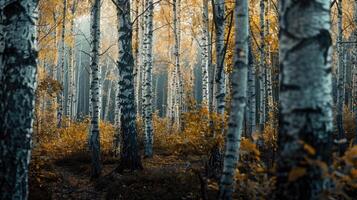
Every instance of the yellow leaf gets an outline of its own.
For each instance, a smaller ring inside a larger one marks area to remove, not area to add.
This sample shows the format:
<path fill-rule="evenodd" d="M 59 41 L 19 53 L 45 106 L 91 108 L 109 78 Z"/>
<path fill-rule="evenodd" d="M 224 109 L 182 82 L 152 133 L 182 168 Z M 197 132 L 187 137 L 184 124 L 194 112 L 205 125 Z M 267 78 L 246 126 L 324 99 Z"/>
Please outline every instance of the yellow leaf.
<path fill-rule="evenodd" d="M 289 182 L 292 182 L 298 179 L 306 174 L 306 169 L 301 167 L 298 167 L 294 168 L 289 172 L 288 179 Z"/>
<path fill-rule="evenodd" d="M 357 177 L 357 169 L 352 169 L 351 171 L 351 175 L 353 179 L 356 179 Z"/>
<path fill-rule="evenodd" d="M 305 143 L 304 145 L 304 149 L 307 153 L 311 155 L 315 155 L 316 154 L 316 150 L 310 145 Z"/>

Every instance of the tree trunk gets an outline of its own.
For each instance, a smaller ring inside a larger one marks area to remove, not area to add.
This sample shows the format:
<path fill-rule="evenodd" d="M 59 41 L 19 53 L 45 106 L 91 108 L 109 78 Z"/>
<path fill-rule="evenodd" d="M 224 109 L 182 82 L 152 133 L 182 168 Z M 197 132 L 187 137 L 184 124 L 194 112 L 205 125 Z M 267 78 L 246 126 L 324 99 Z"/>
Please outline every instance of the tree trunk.
<path fill-rule="evenodd" d="M 225 84 L 224 55 L 224 48 L 225 26 L 225 0 L 214 0 L 214 14 L 216 38 L 216 61 L 215 84 L 215 102 L 216 112 L 220 114 L 224 114 L 225 106 Z"/>
<path fill-rule="evenodd" d="M 249 111 L 248 116 L 248 134 L 251 138 L 252 134 L 256 131 L 256 76 L 254 64 L 253 59 L 253 54 L 252 50 L 251 39 L 249 39 L 249 43 L 248 66 L 248 108 Z"/>
<path fill-rule="evenodd" d="M 145 56 L 145 46 L 144 42 L 145 36 L 145 18 L 143 17 L 139 17 L 141 18 L 137 21 L 140 22 L 138 37 L 139 43 L 140 48 L 138 48 L 138 52 L 136 65 L 137 65 L 136 84 L 136 99 L 137 115 L 138 117 L 142 116 L 143 112 L 142 105 L 143 89 L 143 85 L 144 81 L 143 79 Z M 146 2 L 142 0 L 141 7 L 141 13 L 145 12 L 146 8 Z"/>
<path fill-rule="evenodd" d="M 120 96 L 119 81 L 116 88 L 115 100 L 115 104 L 114 119 L 114 125 L 115 129 L 113 143 L 113 151 L 115 156 L 119 156 L 120 155 L 120 151 L 121 135 L 121 120 L 120 122 L 121 117 L 120 102 Z"/>
<path fill-rule="evenodd" d="M 75 88 L 74 74 L 75 72 L 75 64 L 76 60 L 75 55 L 75 50 L 76 46 L 75 39 L 74 25 L 75 14 L 77 6 L 77 0 L 74 0 L 71 9 L 71 16 L 72 14 L 71 23 L 71 28 L 70 33 L 71 31 L 71 37 L 73 37 L 73 43 L 70 47 L 69 52 L 69 57 L 70 61 L 69 62 L 68 71 L 69 87 L 68 92 L 67 111 L 66 111 L 69 117 L 73 120 L 74 118 L 74 111 L 73 113 L 74 102 L 75 92 L 74 94 Z"/>
<path fill-rule="evenodd" d="M 343 109 L 344 105 L 345 83 L 345 70 L 343 60 L 343 45 L 341 42 L 343 41 L 342 18 L 343 13 L 342 12 L 342 0 L 338 0 L 338 33 L 337 42 L 338 64 L 337 68 L 338 70 L 338 78 L 337 99 L 337 112 L 336 119 L 338 135 L 339 140 L 342 141 L 342 139 L 346 137 L 345 136 L 343 124 Z M 342 156 L 345 150 L 346 146 L 346 144 L 345 143 L 341 144 L 340 145 L 340 153 Z"/>
<path fill-rule="evenodd" d="M 209 48 L 210 42 L 209 44 L 210 38 L 209 27 L 208 4 L 208 0 L 203 0 L 202 15 L 202 44 L 202 54 L 203 58 L 202 63 L 202 101 L 203 101 L 202 105 L 209 110 L 210 101 L 209 96 L 209 66 L 210 68 Z"/>
<path fill-rule="evenodd" d="M 355 28 L 354 29 L 354 42 L 355 40 L 354 49 L 354 55 L 355 55 L 353 59 L 354 59 L 354 95 L 353 102 L 354 100 L 353 106 L 354 104 L 354 109 L 355 121 L 357 125 L 357 24 L 357 0 L 355 0 L 354 15 Z M 355 133 L 354 144 L 357 145 L 357 129 L 356 127 Z"/>
<path fill-rule="evenodd" d="M 85 69 L 86 68 L 82 68 L 82 52 L 81 52 L 83 48 L 82 44 L 80 44 L 79 51 L 78 60 L 76 70 L 77 68 L 76 78 L 76 82 L 75 93 L 76 95 L 74 99 L 75 99 L 74 103 L 75 107 L 75 118 L 76 118 L 80 117 L 78 115 L 80 112 L 80 106 L 81 100 L 80 87 L 81 83 L 80 80 L 83 73 Z"/>
<path fill-rule="evenodd" d="M 121 133 L 122 141 L 118 171 L 122 171 L 125 169 L 133 170 L 142 169 L 142 165 L 138 150 L 136 120 L 136 111 L 135 107 L 133 71 L 134 64 L 132 52 L 132 26 L 130 14 L 130 0 L 116 0 L 118 23 L 118 41 L 119 55 L 118 59 L 119 81 L 119 102 L 120 106 L 119 108 L 122 114 L 120 115 Z"/>
<path fill-rule="evenodd" d="M 2 10 L 0 17 L 0 98 L 0 192 L 0 199 L 6 200 L 19 199 L 27 199 L 28 193 L 28 168 L 30 160 L 32 141 L 34 114 L 35 116 L 35 94 L 37 83 L 37 53 L 36 38 L 37 32 L 36 28 L 38 16 L 37 6 L 38 0 L 28 0 L 18 1 L 4 0 L 0 2 Z"/>
<path fill-rule="evenodd" d="M 145 121 L 144 134 L 144 142 L 145 148 L 144 152 L 145 156 L 151 158 L 153 155 L 153 141 L 152 108 L 153 97 L 152 94 L 152 77 L 153 57 L 152 53 L 153 43 L 153 10 L 154 8 L 152 0 L 147 0 L 148 10 L 145 16 L 146 20 L 145 19 L 146 25 L 145 38 L 146 45 L 145 43 L 146 48 L 145 65 L 144 64 L 145 73 L 144 96 Z"/>
<path fill-rule="evenodd" d="M 266 104 L 265 106 L 266 120 L 270 120 L 274 120 L 274 106 L 272 88 L 272 74 L 271 53 L 271 41 L 266 40 L 265 42 L 269 45 L 263 45 L 267 48 L 264 49 L 266 58 L 264 59 L 265 63 L 265 86 Z M 264 38 L 268 38 L 269 40 L 270 30 L 270 22 L 269 18 L 270 6 L 270 0 L 267 0 L 266 4 L 267 3 L 265 11 L 265 21 L 266 25 L 265 29 Z M 270 118 L 273 117 L 273 119 Z"/>
<path fill-rule="evenodd" d="M 181 0 L 173 0 L 173 14 L 174 12 L 173 19 L 174 38 L 175 42 L 174 48 L 175 64 L 175 70 L 176 74 L 177 75 L 172 78 L 176 79 L 175 84 L 176 96 L 175 94 L 174 98 L 176 97 L 174 105 L 176 106 L 174 107 L 175 113 L 175 122 L 179 128 L 180 130 L 181 128 L 181 117 L 183 105 L 183 87 L 181 70 L 180 61 L 180 33 L 181 35 L 180 28 L 180 18 Z"/>
<path fill-rule="evenodd" d="M 59 82 L 61 83 L 62 87 L 59 95 L 58 102 L 58 108 L 57 121 L 58 119 L 57 126 L 58 128 L 62 127 L 62 122 L 64 102 L 64 74 L 65 68 L 65 43 L 66 25 L 67 5 L 67 0 L 63 0 L 63 16 L 61 34 L 61 40 L 60 53 L 61 53 L 60 65 Z"/>
<path fill-rule="evenodd" d="M 307 199 L 314 200 L 321 199 L 320 195 L 329 183 L 320 165 L 314 164 L 323 162 L 329 165 L 332 157 L 331 152 L 331 147 L 333 127 L 333 118 L 332 111 L 333 101 L 332 97 L 331 60 L 330 56 L 332 39 L 330 33 L 330 1 L 297 1 L 281 0 L 280 5 L 281 20 L 280 25 L 280 60 L 281 74 L 280 97 L 280 122 L 278 148 L 277 173 L 277 184 L 276 199 Z M 303 172 L 301 176 L 296 175 L 296 170 Z M 308 164 L 305 159 L 312 159 L 313 163 Z M 315 151 L 306 151 L 310 145 Z"/>
<path fill-rule="evenodd" d="M 91 66 L 92 75 L 91 86 L 91 102 L 92 106 L 91 117 L 91 123 L 89 143 L 89 147 L 91 151 L 92 163 L 92 172 L 91 177 L 95 178 L 99 177 L 101 173 L 100 144 L 100 132 L 99 128 L 100 102 L 99 97 L 100 99 L 100 84 L 99 61 L 100 35 L 100 22 L 101 4 L 101 0 L 94 0 L 91 12 L 91 35 L 92 39 Z"/>
<path fill-rule="evenodd" d="M 259 77 L 258 75 L 259 81 L 259 129 L 261 133 L 264 129 L 264 127 L 266 120 L 266 96 L 265 90 L 266 92 L 265 83 L 265 72 L 266 68 L 265 63 L 266 58 L 265 51 L 265 19 L 264 15 L 265 9 L 265 1 L 267 0 L 260 0 L 260 52 L 260 56 L 259 73 Z"/>
<path fill-rule="evenodd" d="M 226 138 L 223 171 L 220 183 L 219 199 L 232 199 L 235 183 L 235 173 L 239 157 L 239 152 L 242 129 L 243 129 L 243 122 L 245 110 L 247 93 L 248 61 L 248 40 L 249 42 L 248 29 L 249 20 L 248 13 L 248 0 L 236 0 L 235 11 L 235 57 L 232 78 L 232 93 L 231 110 L 228 127 L 228 130 Z"/>

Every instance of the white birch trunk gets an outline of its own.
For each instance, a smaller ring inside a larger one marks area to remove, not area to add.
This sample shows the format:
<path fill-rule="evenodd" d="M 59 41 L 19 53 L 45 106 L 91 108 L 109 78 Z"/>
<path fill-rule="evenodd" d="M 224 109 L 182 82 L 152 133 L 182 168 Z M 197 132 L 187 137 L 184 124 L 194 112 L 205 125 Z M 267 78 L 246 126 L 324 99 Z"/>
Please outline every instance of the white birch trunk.
<path fill-rule="evenodd" d="M 266 110 L 265 106 L 266 108 L 265 78 L 265 72 L 266 70 L 265 61 L 265 19 L 264 15 L 265 9 L 265 1 L 267 0 L 260 0 L 260 54 L 259 75 L 259 89 L 260 87 L 259 94 L 259 128 L 261 132 L 263 131 L 265 122 L 266 122 Z"/>
<path fill-rule="evenodd" d="M 65 57 L 65 42 L 66 26 L 67 4 L 67 0 L 63 0 L 63 15 L 61 35 L 60 52 L 60 56 L 61 56 L 58 66 L 60 66 L 59 78 L 58 79 L 62 86 L 62 89 L 59 96 L 58 101 L 57 126 L 58 128 L 62 127 L 62 122 L 64 102 L 64 77 Z"/>
<path fill-rule="evenodd" d="M 100 146 L 100 132 L 99 128 L 100 112 L 100 80 L 99 59 L 100 37 L 100 24 L 101 0 L 94 0 L 91 12 L 91 35 L 92 39 L 91 66 L 91 100 L 90 104 L 92 108 L 91 115 L 91 123 L 89 143 L 89 147 L 91 151 L 92 163 L 92 169 L 91 176 L 95 178 L 101 175 Z"/>
<path fill-rule="evenodd" d="M 117 8 L 118 28 L 118 41 L 119 55 L 118 59 L 119 81 L 119 102 L 120 106 L 119 108 L 122 115 L 120 115 L 120 134 L 122 139 L 119 165 L 118 170 L 119 172 L 125 169 L 135 170 L 143 168 L 139 154 L 137 139 L 136 118 L 134 82 L 133 72 L 134 64 L 132 49 L 132 24 L 130 14 L 130 0 L 115 0 Z"/>
<path fill-rule="evenodd" d="M 223 171 L 220 182 L 219 195 L 219 199 L 223 199 L 225 200 L 232 199 L 232 194 L 234 190 L 235 182 L 235 173 L 239 157 L 239 152 L 242 129 L 243 129 L 243 122 L 246 104 L 247 91 L 248 63 L 248 43 L 249 39 L 248 30 L 249 19 L 248 14 L 248 0 L 236 0 L 235 11 L 235 57 L 232 78 L 232 92 L 231 111 L 228 126 L 228 131 L 226 137 Z"/>
<path fill-rule="evenodd" d="M 216 112 L 220 114 L 224 114 L 225 106 L 225 72 L 224 65 L 225 67 L 224 60 L 224 48 L 225 26 L 225 0 L 214 0 L 215 29 L 216 33 L 216 61 L 215 84 L 215 106 Z"/>
<path fill-rule="evenodd" d="M 300 1 L 280 0 L 280 7 L 280 59 L 281 78 L 280 93 L 280 118 L 277 166 L 277 187 L 275 199 L 302 199 L 317 200 L 323 198 L 323 194 L 331 184 L 328 177 L 324 175 L 323 169 L 314 164 L 309 166 L 303 165 L 307 158 L 319 163 L 331 164 L 332 158 L 331 145 L 333 129 L 333 116 L 332 109 L 333 105 L 332 92 L 331 54 L 332 48 L 330 13 L 330 1 Z M 289 180 L 290 171 L 302 167 L 305 171 L 304 175 L 295 180 Z M 309 154 L 306 150 L 306 144 L 310 145 L 316 151 L 314 155 Z"/>
<path fill-rule="evenodd" d="M 145 38 L 146 45 L 145 43 L 146 48 L 145 65 L 144 64 L 145 73 L 144 96 L 145 124 L 144 131 L 144 146 L 145 144 L 144 155 L 150 158 L 153 156 L 153 141 L 152 108 L 153 97 L 152 94 L 152 77 L 153 57 L 152 53 L 153 43 L 153 10 L 154 8 L 152 0 L 147 0 L 147 4 L 148 8 L 147 13 L 145 16 L 146 20 L 145 19 L 146 25 Z"/>
<path fill-rule="evenodd" d="M 173 21 L 174 37 L 175 43 L 174 47 L 175 65 L 175 70 L 176 76 L 174 76 L 175 80 L 175 85 L 176 95 L 172 97 L 176 97 L 174 105 L 175 121 L 180 130 L 181 128 L 181 120 L 183 97 L 183 87 L 181 70 L 180 55 L 180 18 L 181 0 L 173 0 Z"/>
<path fill-rule="evenodd" d="M 209 43 L 210 37 L 209 30 L 208 1 L 209 0 L 201 0 L 203 1 L 202 12 L 202 54 L 203 58 L 202 63 L 202 96 L 203 106 L 207 108 L 209 110 L 210 101 L 209 94 L 209 68 L 210 64 L 209 51 Z"/>

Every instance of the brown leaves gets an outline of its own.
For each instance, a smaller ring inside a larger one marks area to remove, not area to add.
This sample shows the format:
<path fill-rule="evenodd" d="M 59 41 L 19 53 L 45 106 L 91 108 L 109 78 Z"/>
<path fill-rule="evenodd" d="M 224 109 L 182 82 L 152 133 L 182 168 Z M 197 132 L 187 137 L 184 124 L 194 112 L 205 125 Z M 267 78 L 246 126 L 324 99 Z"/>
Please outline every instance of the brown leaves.
<path fill-rule="evenodd" d="M 293 168 L 289 173 L 288 177 L 288 181 L 291 182 L 295 181 L 300 178 L 304 176 L 306 173 L 306 168 L 300 167 L 295 167 L 297 168 Z"/>

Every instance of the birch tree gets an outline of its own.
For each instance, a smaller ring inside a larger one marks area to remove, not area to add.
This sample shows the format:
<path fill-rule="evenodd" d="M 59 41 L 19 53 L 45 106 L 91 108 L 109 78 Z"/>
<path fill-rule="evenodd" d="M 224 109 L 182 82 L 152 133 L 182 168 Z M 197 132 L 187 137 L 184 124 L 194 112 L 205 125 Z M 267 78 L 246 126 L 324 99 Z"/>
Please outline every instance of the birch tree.
<path fill-rule="evenodd" d="M 136 16 L 140 18 L 137 21 L 138 27 L 136 28 L 138 33 L 137 34 L 137 42 L 139 47 L 137 52 L 136 59 L 136 77 L 135 94 L 136 100 L 137 116 L 141 116 L 142 112 L 142 96 L 143 88 L 142 90 L 143 82 L 143 76 L 144 56 L 145 58 L 144 51 L 145 48 L 144 43 L 144 37 L 145 31 L 144 33 L 145 25 L 145 21 L 144 17 L 140 17 L 138 12 L 138 16 Z M 146 8 L 145 7 L 145 1 L 142 1 L 140 5 L 141 9 L 140 10 L 141 13 L 144 13 Z M 137 6 L 139 6 L 139 1 L 136 2 Z"/>
<path fill-rule="evenodd" d="M 354 108 L 355 121 L 357 124 L 357 0 L 355 0 L 354 15 L 354 22 L 355 26 L 353 34 L 354 34 L 354 39 L 355 43 L 354 46 L 354 51 L 353 51 L 355 56 L 354 57 L 354 82 L 353 86 L 354 90 L 354 99 L 353 97 L 354 104 L 353 102 Z M 357 144 L 357 128 L 356 130 L 354 142 L 354 144 Z"/>
<path fill-rule="evenodd" d="M 225 84 L 224 55 L 224 47 L 225 25 L 225 0 L 214 0 L 214 6 L 213 4 L 214 12 L 214 17 L 216 40 L 216 61 L 215 84 L 215 106 L 217 113 L 222 114 L 224 113 L 225 105 Z"/>
<path fill-rule="evenodd" d="M 92 7 L 91 14 L 91 35 L 92 39 L 91 46 L 92 44 L 91 59 L 91 100 L 91 122 L 89 142 L 89 147 L 91 151 L 92 165 L 92 177 L 96 178 L 101 174 L 100 147 L 100 132 L 99 128 L 100 110 L 100 83 L 99 60 L 100 36 L 100 22 L 101 4 L 101 0 L 94 0 Z"/>
<path fill-rule="evenodd" d="M 71 21 L 70 32 L 73 39 L 74 40 L 72 45 L 70 46 L 69 51 L 69 59 L 68 73 L 67 71 L 68 75 L 69 84 L 67 105 L 66 112 L 70 117 L 72 120 L 74 117 L 74 110 L 73 112 L 75 93 L 75 83 L 74 79 L 75 67 L 75 61 L 76 63 L 75 56 L 75 50 L 76 46 L 75 41 L 75 22 L 74 24 L 75 15 L 77 7 L 78 0 L 73 0 L 73 2 L 71 8 L 71 14 L 72 16 Z"/>
<path fill-rule="evenodd" d="M 209 81 L 209 77 L 210 57 L 210 48 L 209 50 L 210 42 L 209 23 L 208 0 L 202 0 L 203 3 L 202 8 L 202 54 L 203 58 L 202 63 L 202 93 L 203 105 L 207 107 L 209 109 L 210 102 L 209 101 L 209 86 L 210 88 Z"/>
<path fill-rule="evenodd" d="M 247 89 L 248 65 L 248 40 L 249 42 L 248 29 L 249 20 L 248 13 L 248 0 L 236 0 L 235 11 L 235 57 L 232 78 L 232 92 L 231 111 L 228 126 L 228 131 L 226 137 L 223 171 L 220 182 L 219 195 L 219 199 L 232 199 L 232 194 L 234 190 L 235 180 L 234 178 L 237 165 L 239 158 L 239 152 L 242 129 L 246 103 Z"/>
<path fill-rule="evenodd" d="M 256 76 L 254 64 L 253 59 L 253 54 L 252 49 L 251 38 L 250 37 L 249 42 L 248 67 L 248 84 L 247 88 L 248 92 L 248 112 L 249 110 L 248 117 L 248 132 L 249 136 L 253 136 L 252 135 L 256 130 Z"/>
<path fill-rule="evenodd" d="M 312 199 L 316 200 L 321 198 L 320 194 L 328 186 L 327 177 L 323 177 L 323 169 L 318 165 L 314 165 L 314 163 L 330 163 L 332 157 L 331 152 L 331 144 L 333 128 L 332 105 L 333 105 L 332 92 L 331 57 L 330 59 L 332 41 L 330 33 L 330 1 L 324 0 L 300 1 L 280 0 L 280 12 L 281 16 L 280 25 L 280 64 L 281 70 L 280 102 L 281 102 L 277 168 L 277 184 L 276 199 Z M 297 170 L 306 172 L 297 179 L 289 179 L 289 175 Z M 314 153 L 308 153 L 304 148 L 308 145 L 314 148 Z M 310 164 L 306 164 L 306 158 L 316 161 Z"/>
<path fill-rule="evenodd" d="M 267 0 L 260 0 L 260 50 L 259 48 L 260 54 L 259 75 L 259 123 L 259 127 L 260 131 L 263 131 L 265 122 L 266 122 L 266 112 L 265 114 L 266 108 L 266 96 L 265 90 L 266 92 L 265 83 L 265 72 L 266 68 L 265 63 L 266 58 L 265 51 L 265 15 L 264 17 L 265 9 L 265 1 Z"/>
<path fill-rule="evenodd" d="M 132 51 L 132 25 L 130 13 L 130 0 L 114 0 L 117 8 L 118 30 L 118 41 L 119 55 L 118 59 L 119 81 L 119 109 L 122 114 L 119 117 L 121 127 L 120 130 L 120 135 L 122 139 L 119 165 L 118 170 L 119 171 L 126 169 L 135 170 L 143 168 L 142 165 L 137 142 L 136 115 L 134 92 L 134 82 L 133 71 L 134 63 Z"/>
<path fill-rule="evenodd" d="M 176 106 L 174 108 L 175 112 L 175 121 L 179 128 L 181 128 L 181 118 L 183 99 L 183 81 L 181 72 L 180 53 L 180 18 L 181 0 L 173 0 L 173 20 L 174 44 L 175 69 L 175 72 L 176 76 L 174 76 L 175 80 L 175 85 L 176 95 L 173 97 L 176 97 L 174 105 Z"/>
<path fill-rule="evenodd" d="M 62 86 L 62 91 L 61 89 L 59 97 L 58 102 L 58 111 L 57 116 L 58 122 L 57 126 L 59 129 L 62 125 L 62 122 L 64 102 L 64 86 L 65 58 L 65 43 L 66 25 L 67 5 L 67 0 L 63 0 L 63 16 L 61 34 L 61 41 L 59 51 L 60 49 L 60 56 L 61 56 L 59 61 L 58 66 L 60 66 L 59 78 L 58 78 Z"/>
<path fill-rule="evenodd" d="M 145 116 L 145 128 L 144 126 L 145 135 L 144 139 L 145 149 L 144 153 L 146 157 L 153 157 L 153 141 L 152 108 L 153 108 L 152 104 L 153 100 L 152 91 L 152 77 L 153 57 L 152 53 L 153 43 L 153 10 L 154 8 L 152 0 L 147 0 L 147 4 L 148 8 L 147 13 L 145 16 L 146 20 L 145 19 L 146 24 L 145 39 L 146 45 L 145 43 L 146 48 L 145 64 L 145 73 L 144 96 L 144 100 L 145 104 L 144 105 L 145 113 L 144 118 Z"/>
<path fill-rule="evenodd" d="M 342 42 L 343 38 L 342 21 L 342 0 L 338 0 L 337 9 L 338 7 L 338 35 L 336 45 L 337 45 L 338 61 L 337 60 L 338 66 L 337 65 L 338 72 L 338 76 L 337 103 L 337 114 L 336 119 L 338 135 L 339 139 L 341 139 L 345 137 L 343 123 L 343 108 L 344 104 L 345 88 L 344 89 L 345 81 L 345 69 L 343 61 L 343 46 Z M 343 151 L 344 145 L 341 145 L 340 148 L 341 154 Z"/>
<path fill-rule="evenodd" d="M 27 199 L 28 193 L 28 170 L 32 144 L 33 124 L 35 112 L 35 93 L 37 85 L 37 50 L 36 41 L 38 12 L 37 8 L 38 4 L 38 0 L 25 0 L 21 1 L 3 0 L 0 3 L 0 86 L 0 152 L 0 199 L 6 200 L 19 199 Z"/>
<path fill-rule="evenodd" d="M 264 69 L 265 73 L 265 92 L 266 100 L 265 111 L 267 120 L 271 119 L 269 117 L 269 113 L 270 115 L 273 110 L 274 106 L 272 88 L 272 74 L 271 53 L 271 46 L 269 41 L 265 42 L 269 44 L 267 45 L 263 45 L 267 48 L 264 49 L 265 53 L 264 54 L 266 58 L 265 59 L 265 65 L 266 65 Z M 263 38 L 269 38 L 270 32 L 270 22 L 269 18 L 270 10 L 270 1 L 272 0 L 267 0 L 266 4 L 265 15 L 265 34 L 264 32 L 265 37 Z"/>

